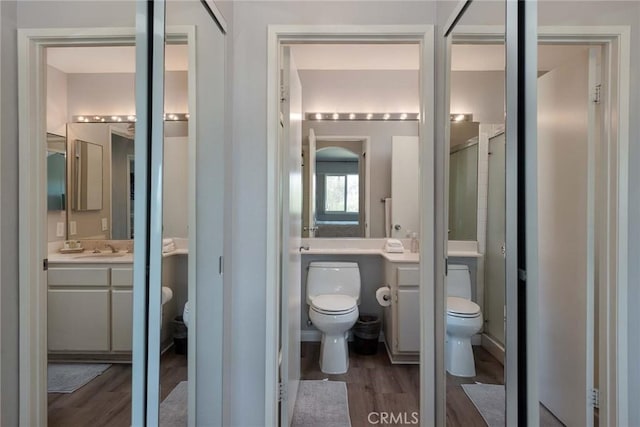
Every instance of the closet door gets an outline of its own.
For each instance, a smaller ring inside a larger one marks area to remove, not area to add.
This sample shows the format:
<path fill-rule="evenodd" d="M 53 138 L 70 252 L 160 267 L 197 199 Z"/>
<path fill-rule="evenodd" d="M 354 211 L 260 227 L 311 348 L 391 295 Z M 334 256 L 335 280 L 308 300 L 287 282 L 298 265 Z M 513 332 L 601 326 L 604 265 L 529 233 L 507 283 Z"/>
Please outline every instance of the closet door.
<path fill-rule="evenodd" d="M 226 101 L 226 22 L 213 2 L 156 1 L 138 3 L 138 35 L 136 97 L 138 116 L 136 135 L 134 331 L 133 425 L 157 425 L 167 421 L 162 418 L 161 402 L 173 391 L 187 394 L 184 423 L 190 425 L 222 425 L 223 293 L 224 188 L 226 147 L 225 119 Z M 161 367 L 166 358 L 161 356 L 161 324 L 172 325 L 163 315 L 181 313 L 187 300 L 189 304 L 187 383 L 178 390 L 175 381 L 164 381 L 167 369 Z M 170 277 L 163 278 L 163 238 L 187 237 L 188 253 L 187 257 L 188 291 L 173 290 L 175 300 L 163 308 L 161 303 L 162 285 L 177 286 Z M 176 183 L 176 175 L 185 187 L 180 195 L 175 191 Z M 177 153 L 181 154 L 164 159 L 165 153 Z M 176 47 L 187 55 L 175 55 Z M 176 174 L 177 166 L 187 178 Z M 177 85 L 181 96 L 174 96 Z M 173 162 L 167 169 L 164 162 Z M 181 166 L 175 164 L 180 158 Z"/>

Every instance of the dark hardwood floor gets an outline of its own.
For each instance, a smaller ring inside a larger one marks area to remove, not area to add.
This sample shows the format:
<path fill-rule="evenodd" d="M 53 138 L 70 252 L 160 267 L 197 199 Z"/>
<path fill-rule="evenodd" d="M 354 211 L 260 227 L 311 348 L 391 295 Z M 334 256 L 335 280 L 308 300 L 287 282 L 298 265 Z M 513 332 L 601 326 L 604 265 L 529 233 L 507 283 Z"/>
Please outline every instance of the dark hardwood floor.
<path fill-rule="evenodd" d="M 328 375 L 321 372 L 319 366 L 320 344 L 306 342 L 301 345 L 301 378 L 308 380 L 328 379 L 347 382 L 350 415 L 353 427 L 371 426 L 367 419 L 370 412 L 408 413 L 406 420 L 411 420 L 411 413 L 419 411 L 419 392 L 420 386 L 419 365 L 391 365 L 383 344 L 381 343 L 377 354 L 372 356 L 358 355 L 350 349 L 350 370 L 344 375 Z M 461 384 L 480 382 L 490 384 L 503 384 L 503 366 L 482 347 L 473 347 L 476 360 L 477 377 L 465 379 L 447 375 L 447 426 L 486 426 L 478 411 L 462 389 Z"/>
<path fill-rule="evenodd" d="M 48 393 L 48 426 L 53 427 L 99 427 L 106 426 L 121 427 L 131 426 L 131 364 L 113 364 L 108 370 L 72 394 Z M 179 382 L 187 380 L 187 358 L 183 355 L 177 355 L 170 349 L 161 357 L 161 402 Z"/>

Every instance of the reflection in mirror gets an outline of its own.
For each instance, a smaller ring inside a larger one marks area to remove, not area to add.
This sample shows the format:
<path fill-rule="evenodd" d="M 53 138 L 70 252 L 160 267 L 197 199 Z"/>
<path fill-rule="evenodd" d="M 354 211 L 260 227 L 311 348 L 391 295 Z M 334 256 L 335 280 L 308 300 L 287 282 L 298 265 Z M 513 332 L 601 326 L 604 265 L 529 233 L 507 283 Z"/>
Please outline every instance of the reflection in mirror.
<path fill-rule="evenodd" d="M 458 399 L 470 399 L 478 406 L 477 396 L 481 394 L 488 397 L 496 409 L 496 425 L 513 424 L 505 421 L 505 396 L 510 392 L 504 388 L 505 341 L 503 335 L 505 318 L 504 293 L 505 286 L 504 227 L 505 210 L 504 185 L 505 166 L 503 145 L 504 137 L 495 137 L 504 129 L 505 109 L 505 62 L 504 31 L 505 1 L 473 1 L 467 3 L 450 34 L 450 67 L 448 71 L 449 129 L 449 195 L 448 214 L 449 240 L 475 241 L 479 256 L 472 259 L 459 256 L 449 256 L 446 289 L 446 313 L 444 321 L 447 335 L 447 342 L 445 350 L 447 414 L 458 414 L 464 411 L 455 406 Z M 465 419 L 466 424 L 485 424 L 477 412 L 471 412 Z M 459 300 L 450 297 L 462 298 L 467 315 L 461 316 L 457 314 L 455 305 Z M 456 417 L 447 418 L 447 424 L 456 423 Z"/>
<path fill-rule="evenodd" d="M 479 123 L 475 122 L 460 122 L 451 122 L 450 135 L 449 197 L 449 240 L 464 240 L 473 241 L 477 240 L 478 177 L 478 157 Z"/>
<path fill-rule="evenodd" d="M 66 207 L 66 139 L 62 136 L 49 133 L 47 136 L 47 211 L 64 211 Z"/>
<path fill-rule="evenodd" d="M 316 183 L 314 196 L 316 209 L 315 218 L 315 237 L 364 237 L 364 210 L 360 208 L 364 203 L 364 193 L 363 188 L 365 180 L 360 178 L 364 163 L 359 161 L 359 154 L 362 150 L 361 144 L 335 141 L 333 142 L 318 142 L 315 158 Z"/>
<path fill-rule="evenodd" d="M 75 192 L 74 193 L 74 210 L 79 211 L 101 210 L 103 203 L 103 148 L 101 145 L 81 140 L 75 140 L 73 148 L 74 150 L 73 164 Z"/>

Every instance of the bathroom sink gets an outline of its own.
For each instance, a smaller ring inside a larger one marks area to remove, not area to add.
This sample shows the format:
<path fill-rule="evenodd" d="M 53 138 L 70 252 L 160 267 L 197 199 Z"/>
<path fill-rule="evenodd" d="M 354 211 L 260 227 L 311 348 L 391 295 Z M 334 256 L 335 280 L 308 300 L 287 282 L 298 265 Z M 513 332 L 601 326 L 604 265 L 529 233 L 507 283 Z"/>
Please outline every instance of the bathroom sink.
<path fill-rule="evenodd" d="M 127 253 L 116 253 L 106 252 L 104 253 L 93 253 L 84 255 L 80 255 L 73 257 L 77 259 L 96 258 L 115 258 L 122 257 L 128 255 Z"/>

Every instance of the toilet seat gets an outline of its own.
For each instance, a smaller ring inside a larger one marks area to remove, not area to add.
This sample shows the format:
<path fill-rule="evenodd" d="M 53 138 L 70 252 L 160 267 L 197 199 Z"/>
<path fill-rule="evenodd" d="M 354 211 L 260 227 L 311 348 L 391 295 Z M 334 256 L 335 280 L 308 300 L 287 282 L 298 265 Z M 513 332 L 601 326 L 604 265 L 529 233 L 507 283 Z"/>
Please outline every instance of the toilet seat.
<path fill-rule="evenodd" d="M 468 300 L 464 298 L 456 297 L 447 297 L 447 314 L 454 317 L 465 318 L 473 318 L 477 317 L 481 315 L 481 311 L 479 306 L 472 301 Z"/>
<path fill-rule="evenodd" d="M 312 300 L 311 308 L 318 313 L 332 315 L 341 315 L 350 313 L 357 309 L 357 302 L 353 297 L 346 295 L 338 295 L 327 294 L 315 296 Z"/>

